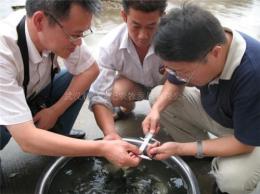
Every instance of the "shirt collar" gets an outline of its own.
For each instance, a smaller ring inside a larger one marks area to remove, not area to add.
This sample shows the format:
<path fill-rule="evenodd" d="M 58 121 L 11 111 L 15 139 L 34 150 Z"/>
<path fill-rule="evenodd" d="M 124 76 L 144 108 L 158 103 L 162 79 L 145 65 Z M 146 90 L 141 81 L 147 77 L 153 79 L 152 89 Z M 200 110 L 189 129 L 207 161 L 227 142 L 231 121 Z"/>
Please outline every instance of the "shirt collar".
<path fill-rule="evenodd" d="M 127 50 L 131 55 L 132 51 L 131 49 L 135 49 L 133 42 L 129 36 L 129 35 L 126 24 L 125 25 L 125 31 L 123 32 L 122 39 L 119 49 L 119 50 L 123 49 L 127 49 Z M 149 48 L 148 53 L 147 51 L 146 57 L 150 56 L 151 55 L 155 54 L 154 47 L 153 43 Z"/>
<path fill-rule="evenodd" d="M 122 36 L 122 40 L 119 48 L 120 50 L 123 49 L 128 49 L 129 47 L 129 37 L 127 27 L 125 24 L 125 29 Z"/>
<path fill-rule="evenodd" d="M 246 49 L 246 43 L 242 36 L 236 31 L 228 28 L 224 28 L 226 32 L 229 32 L 233 34 L 232 39 L 230 47 L 228 53 L 227 59 L 225 63 L 224 68 L 220 76 L 214 80 L 209 83 L 211 84 L 218 83 L 219 81 L 219 79 L 226 80 L 230 80 L 234 71 L 240 64 Z"/>
<path fill-rule="evenodd" d="M 27 22 L 25 22 L 25 32 L 27 45 L 28 49 L 28 52 L 29 58 L 33 64 L 38 64 L 42 62 L 43 58 L 44 57 L 48 57 L 50 53 L 50 51 L 44 50 L 42 53 L 42 57 L 40 54 L 36 48 L 36 47 L 31 38 L 29 34 Z"/>

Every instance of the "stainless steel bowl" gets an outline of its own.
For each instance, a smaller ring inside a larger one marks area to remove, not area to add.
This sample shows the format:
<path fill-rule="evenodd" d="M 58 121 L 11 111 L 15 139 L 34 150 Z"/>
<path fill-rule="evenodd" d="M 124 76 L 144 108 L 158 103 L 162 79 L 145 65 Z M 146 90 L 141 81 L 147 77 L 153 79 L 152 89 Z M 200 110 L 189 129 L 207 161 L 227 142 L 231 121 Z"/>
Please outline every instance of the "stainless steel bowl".
<path fill-rule="evenodd" d="M 186 183 L 188 188 L 188 193 L 186 194 L 200 194 L 200 192 L 197 180 L 194 174 L 188 165 L 179 157 L 175 156 L 172 156 L 166 160 L 162 161 L 162 162 L 175 169 L 177 172 L 183 179 Z M 38 182 L 36 189 L 35 194 L 47 194 L 51 184 L 54 177 L 72 158 L 64 157 L 60 157 L 51 165 L 43 175 Z M 132 138 L 124 138 L 124 140 L 135 145 L 139 146 L 141 145 L 143 141 L 138 139 Z"/>

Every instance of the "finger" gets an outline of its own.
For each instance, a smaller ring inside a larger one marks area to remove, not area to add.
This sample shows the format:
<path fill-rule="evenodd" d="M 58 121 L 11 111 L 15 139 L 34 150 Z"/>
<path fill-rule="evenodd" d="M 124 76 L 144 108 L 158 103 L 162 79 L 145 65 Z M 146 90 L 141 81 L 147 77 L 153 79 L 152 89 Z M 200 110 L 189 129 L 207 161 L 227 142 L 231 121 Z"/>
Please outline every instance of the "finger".
<path fill-rule="evenodd" d="M 123 158 L 125 158 L 118 164 L 117 164 L 118 166 L 123 167 L 134 167 L 138 165 L 140 161 L 139 157 L 135 154 L 132 152 L 127 152 L 129 153 L 125 154 Z"/>
<path fill-rule="evenodd" d="M 156 145 L 151 145 L 150 149 L 147 151 L 147 153 L 150 157 L 151 156 L 155 155 L 159 153 L 157 148 L 159 147 Z"/>
<path fill-rule="evenodd" d="M 155 131 L 151 126 L 150 131 L 150 133 L 155 134 L 156 133 L 156 129 Z"/>
<path fill-rule="evenodd" d="M 150 131 L 151 133 L 155 133 L 158 125 L 156 121 L 151 121 L 150 124 Z"/>
<path fill-rule="evenodd" d="M 152 149 L 155 149 L 153 148 L 151 148 L 151 149 L 147 151 L 147 155 L 151 158 L 153 159 L 157 159 L 157 158 L 156 155 L 157 157 L 157 152 L 155 151 L 151 152 Z"/>
<path fill-rule="evenodd" d="M 146 120 L 142 123 L 142 125 L 144 134 L 147 134 L 150 128 L 150 122 Z"/>
<path fill-rule="evenodd" d="M 161 160 L 162 159 L 161 154 L 153 154 L 151 157 L 152 159 L 157 160 Z"/>
<path fill-rule="evenodd" d="M 143 133 L 145 134 L 149 133 L 147 132 L 149 131 L 147 127 L 143 127 Z"/>
<path fill-rule="evenodd" d="M 153 154 L 151 154 L 151 149 L 153 148 L 149 147 L 148 147 L 146 151 L 147 155 L 151 158 L 155 155 Z"/>
<path fill-rule="evenodd" d="M 149 152 L 151 155 L 159 154 L 160 152 L 160 147 L 156 146 L 157 147 L 152 147 Z"/>
<path fill-rule="evenodd" d="M 133 152 L 129 152 L 129 156 L 132 157 L 132 156 L 136 156 Z"/>
<path fill-rule="evenodd" d="M 140 158 L 141 159 L 138 155 L 133 154 L 131 157 L 130 155 L 131 159 L 138 159 L 138 162 Z"/>
<path fill-rule="evenodd" d="M 158 147 L 159 143 L 158 145 L 158 142 L 154 142 L 153 144 L 149 144 L 147 148 L 147 150 L 151 150 L 153 148 Z"/>
<path fill-rule="evenodd" d="M 168 155 L 161 153 L 159 153 L 153 156 L 155 157 L 152 159 L 159 160 L 164 160 L 168 158 L 170 156 L 166 156 Z"/>
<path fill-rule="evenodd" d="M 38 128 L 46 130 L 46 127 L 44 123 L 43 122 L 42 123 L 40 119 L 37 123 Z"/>
<path fill-rule="evenodd" d="M 155 133 L 158 133 L 160 130 L 160 123 L 157 124 L 159 125 L 157 125 Z"/>
<path fill-rule="evenodd" d="M 39 114 L 36 114 L 33 118 L 33 122 L 35 123 L 39 121 L 40 119 L 40 118 Z"/>
<path fill-rule="evenodd" d="M 155 139 L 153 139 L 153 143 L 150 145 L 159 146 L 160 145 L 160 141 L 159 141 Z"/>
<path fill-rule="evenodd" d="M 131 159 L 138 158 L 140 157 L 132 152 L 129 152 L 128 154 Z"/>
<path fill-rule="evenodd" d="M 135 154 L 136 155 L 138 155 L 140 151 L 139 152 L 139 148 L 137 146 L 130 143 L 125 142 L 126 144 L 125 143 L 127 151 L 129 151 Z"/>
<path fill-rule="evenodd" d="M 135 167 L 140 163 L 141 159 L 138 157 L 133 157 L 132 159 L 131 157 L 127 165 L 127 166 L 134 167 Z"/>

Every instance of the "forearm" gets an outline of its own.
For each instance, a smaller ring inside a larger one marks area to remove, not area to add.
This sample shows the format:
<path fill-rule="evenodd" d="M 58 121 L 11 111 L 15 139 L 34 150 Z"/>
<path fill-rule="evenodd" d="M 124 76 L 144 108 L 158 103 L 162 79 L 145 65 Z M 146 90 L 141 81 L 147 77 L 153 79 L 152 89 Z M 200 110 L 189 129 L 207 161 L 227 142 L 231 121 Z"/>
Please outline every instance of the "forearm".
<path fill-rule="evenodd" d="M 102 156 L 102 149 L 101 151 L 102 146 L 104 146 L 101 141 L 83 140 L 81 140 L 64 136 L 58 134 L 52 133 L 51 136 L 46 133 L 51 133 L 51 132 L 43 130 L 41 130 L 38 135 L 42 136 L 41 137 L 41 141 L 40 141 L 35 138 L 30 141 L 29 140 L 27 145 L 24 149 L 25 152 L 33 153 L 35 154 L 40 153 L 44 155 L 55 156 Z"/>
<path fill-rule="evenodd" d="M 96 104 L 92 107 L 96 121 L 101 130 L 103 131 L 104 135 L 107 135 L 112 133 L 116 133 L 115 125 L 112 113 L 108 108 L 101 104 Z"/>
<path fill-rule="evenodd" d="M 253 151 L 254 147 L 249 145 L 244 144 L 237 140 L 234 136 L 235 135 L 231 135 L 227 136 L 210 140 L 207 140 L 203 141 L 203 150 L 207 156 L 230 156 L 234 155 L 245 154 L 250 152 Z"/>
<path fill-rule="evenodd" d="M 152 107 L 152 110 L 157 110 L 158 112 L 162 112 L 168 105 L 175 101 L 182 92 L 184 88 L 184 86 L 177 86 L 172 84 L 168 81 L 166 81 L 161 92 L 161 93 L 156 101 Z"/>
<path fill-rule="evenodd" d="M 74 76 L 69 86 L 63 95 L 63 96 L 50 108 L 54 110 L 56 114 L 61 115 L 78 99 L 82 96 L 87 89 L 89 89 L 89 88 L 91 84 L 96 78 L 99 72 L 98 66 L 95 64 L 93 64 L 89 69 L 82 73 L 78 75 Z M 87 97 L 85 96 L 84 96 L 85 98 Z"/>
<path fill-rule="evenodd" d="M 26 122 L 26 123 L 10 126 L 8 128 L 14 138 L 21 147 L 23 151 L 31 153 L 52 156 L 102 156 L 103 154 L 102 148 L 105 141 L 100 141 L 82 140 L 71 138 L 50 132 L 45 130 L 39 129 L 34 126 L 32 122 Z"/>
<path fill-rule="evenodd" d="M 209 156 L 214 157 L 218 156 L 222 157 L 231 156 L 242 154 L 250 153 L 254 148 L 253 146 L 246 145 L 238 141 L 233 135 L 223 137 L 214 139 L 202 140 L 203 153 L 205 156 Z M 197 143 L 195 142 L 191 142 L 187 143 L 177 143 L 176 155 L 191 155 L 195 156 L 197 152 Z"/>

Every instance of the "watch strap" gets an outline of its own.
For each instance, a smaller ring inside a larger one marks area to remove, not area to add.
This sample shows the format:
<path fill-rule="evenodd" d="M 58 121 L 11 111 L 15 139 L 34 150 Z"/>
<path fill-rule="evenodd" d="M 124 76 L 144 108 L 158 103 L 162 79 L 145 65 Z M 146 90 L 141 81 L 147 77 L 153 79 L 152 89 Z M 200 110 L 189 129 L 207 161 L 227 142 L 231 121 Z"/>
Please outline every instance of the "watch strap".
<path fill-rule="evenodd" d="M 197 143 L 197 152 L 195 156 L 195 157 L 199 159 L 204 158 L 203 149 L 202 141 L 200 140 L 198 140 Z"/>

